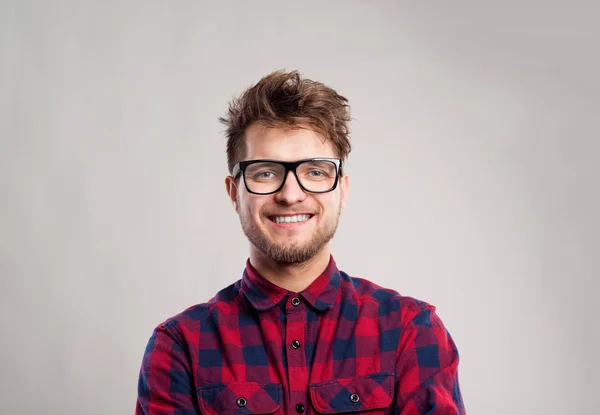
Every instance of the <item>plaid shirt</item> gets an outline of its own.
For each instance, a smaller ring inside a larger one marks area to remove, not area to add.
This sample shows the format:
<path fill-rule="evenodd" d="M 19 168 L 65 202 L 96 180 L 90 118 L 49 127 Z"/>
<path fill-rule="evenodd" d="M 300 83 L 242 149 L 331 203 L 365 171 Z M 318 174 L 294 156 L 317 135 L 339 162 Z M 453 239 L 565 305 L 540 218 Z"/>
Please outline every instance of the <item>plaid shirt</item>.
<path fill-rule="evenodd" d="M 248 260 L 242 279 L 221 291 L 211 301 L 190 308 L 157 327 L 149 340 L 140 371 L 136 415 L 182 415 L 323 413 L 328 414 L 366 411 L 370 414 L 417 414 L 426 415 L 465 414 L 457 374 L 459 357 L 455 344 L 432 306 L 338 271 L 332 256 L 327 269 L 302 293 L 290 292 L 271 283 L 257 273 Z"/>

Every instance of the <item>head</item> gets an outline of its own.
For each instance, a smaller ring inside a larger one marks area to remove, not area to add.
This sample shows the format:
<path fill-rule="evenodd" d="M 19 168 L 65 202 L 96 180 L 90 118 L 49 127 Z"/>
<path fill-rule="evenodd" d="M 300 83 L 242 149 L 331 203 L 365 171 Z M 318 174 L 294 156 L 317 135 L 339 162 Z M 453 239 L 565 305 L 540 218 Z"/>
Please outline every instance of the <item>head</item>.
<path fill-rule="evenodd" d="M 243 229 L 251 244 L 251 249 L 280 264 L 294 264 L 303 263 L 328 250 L 330 241 L 334 235 L 348 195 L 348 177 L 343 170 L 343 163 L 350 152 L 349 131 L 350 113 L 346 98 L 321 83 L 302 78 L 296 71 L 289 72 L 277 71 L 263 78 L 230 103 L 227 115 L 219 119 L 227 128 L 227 161 L 230 174 L 225 180 L 227 192 L 238 215 Z M 265 193 L 264 189 L 250 183 L 251 175 L 257 177 L 250 166 L 240 170 L 238 163 L 253 160 L 271 160 L 291 162 L 315 158 L 334 159 L 340 166 L 328 171 L 332 186 L 311 187 L 310 180 L 325 177 L 322 172 L 313 168 L 316 164 L 307 163 L 296 169 L 285 171 L 282 167 L 259 172 L 261 180 L 284 181 L 283 185 L 269 188 L 267 194 L 257 194 L 252 192 Z"/>

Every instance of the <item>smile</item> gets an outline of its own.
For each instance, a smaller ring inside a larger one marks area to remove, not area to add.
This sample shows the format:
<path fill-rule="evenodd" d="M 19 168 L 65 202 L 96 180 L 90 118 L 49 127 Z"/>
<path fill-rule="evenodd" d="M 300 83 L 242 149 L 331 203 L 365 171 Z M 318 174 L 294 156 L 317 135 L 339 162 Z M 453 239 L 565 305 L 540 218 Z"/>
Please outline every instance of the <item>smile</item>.
<path fill-rule="evenodd" d="M 288 216 L 271 216 L 270 219 L 274 222 L 278 224 L 295 223 L 304 222 L 308 220 L 312 217 L 312 215 L 304 214 L 300 215 Z"/>

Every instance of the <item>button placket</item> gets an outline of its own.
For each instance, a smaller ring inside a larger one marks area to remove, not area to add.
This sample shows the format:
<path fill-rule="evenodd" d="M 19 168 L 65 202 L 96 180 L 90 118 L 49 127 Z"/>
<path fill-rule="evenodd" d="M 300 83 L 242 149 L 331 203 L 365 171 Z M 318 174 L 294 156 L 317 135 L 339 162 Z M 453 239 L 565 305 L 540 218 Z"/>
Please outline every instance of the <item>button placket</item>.
<path fill-rule="evenodd" d="M 290 391 L 289 400 L 290 405 L 289 412 L 292 413 L 305 414 L 310 411 L 304 403 L 308 397 L 309 371 L 307 364 L 306 346 L 307 310 L 305 304 L 298 294 L 290 298 L 286 305 L 286 320 L 285 337 L 287 345 L 286 349 L 287 359 L 287 367 Z"/>

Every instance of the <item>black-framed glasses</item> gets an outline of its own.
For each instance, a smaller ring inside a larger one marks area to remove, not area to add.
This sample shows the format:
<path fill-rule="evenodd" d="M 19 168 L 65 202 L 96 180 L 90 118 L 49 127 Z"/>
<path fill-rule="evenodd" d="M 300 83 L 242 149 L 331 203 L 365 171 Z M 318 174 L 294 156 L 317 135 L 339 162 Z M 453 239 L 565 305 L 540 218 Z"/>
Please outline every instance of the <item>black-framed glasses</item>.
<path fill-rule="evenodd" d="M 247 192 L 255 194 L 264 195 L 276 193 L 282 189 L 288 176 L 289 171 L 293 171 L 300 186 L 304 191 L 312 193 L 324 193 L 332 191 L 336 188 L 342 168 L 342 160 L 333 158 L 311 158 L 292 162 L 264 159 L 242 161 L 233 166 L 232 175 L 235 179 L 242 173 Z"/>

